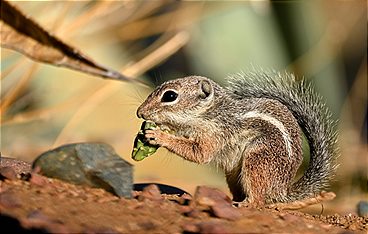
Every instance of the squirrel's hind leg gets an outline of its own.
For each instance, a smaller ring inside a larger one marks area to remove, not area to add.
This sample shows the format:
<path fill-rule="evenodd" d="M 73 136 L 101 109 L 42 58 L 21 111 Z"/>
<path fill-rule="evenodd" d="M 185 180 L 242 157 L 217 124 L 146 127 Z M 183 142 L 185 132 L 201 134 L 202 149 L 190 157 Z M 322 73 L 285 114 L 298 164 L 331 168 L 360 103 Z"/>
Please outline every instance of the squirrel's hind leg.
<path fill-rule="evenodd" d="M 294 175 L 290 167 L 292 167 L 292 163 L 285 157 L 281 157 L 270 153 L 272 149 L 265 147 L 256 147 L 247 151 L 243 161 L 242 169 L 240 180 L 241 186 L 246 196 L 245 202 L 257 206 L 263 206 L 267 204 L 278 202 L 287 202 L 287 192 Z"/>

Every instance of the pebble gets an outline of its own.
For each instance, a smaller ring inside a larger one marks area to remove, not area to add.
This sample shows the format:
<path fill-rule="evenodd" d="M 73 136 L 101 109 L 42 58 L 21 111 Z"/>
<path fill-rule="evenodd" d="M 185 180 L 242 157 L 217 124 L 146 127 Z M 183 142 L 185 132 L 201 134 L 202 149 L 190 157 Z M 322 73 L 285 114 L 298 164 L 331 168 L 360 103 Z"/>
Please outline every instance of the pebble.
<path fill-rule="evenodd" d="M 180 196 L 178 200 L 179 204 L 184 205 L 188 205 L 192 199 L 192 196 L 186 193 L 184 193 L 184 194 Z"/>
<path fill-rule="evenodd" d="M 0 170 L 0 179 L 6 178 L 5 179 L 13 180 L 17 179 L 17 175 L 14 169 L 10 167 L 6 166 L 7 167 L 1 167 Z"/>
<path fill-rule="evenodd" d="M 360 201 L 357 205 L 357 212 L 359 216 L 364 217 L 368 217 L 368 201 Z"/>
<path fill-rule="evenodd" d="M 238 209 L 237 209 L 232 206 L 232 202 L 230 198 L 226 194 L 219 190 L 205 186 L 198 186 L 194 195 L 191 205 L 200 209 L 209 211 L 213 216 L 230 220 L 236 220 L 240 218 L 241 214 Z"/>
<path fill-rule="evenodd" d="M 205 186 L 198 186 L 196 189 L 194 196 L 193 202 L 197 205 L 207 206 L 211 206 L 217 203 L 219 203 L 228 204 L 229 206 L 233 205 L 231 200 L 226 194 L 219 190 L 214 188 L 212 188 Z"/>
<path fill-rule="evenodd" d="M 182 227 L 184 231 L 184 232 L 191 233 L 199 233 L 200 229 L 196 224 L 190 223 L 186 223 L 182 225 Z"/>
<path fill-rule="evenodd" d="M 6 191 L 1 193 L 0 194 L 0 206 L 2 206 L 8 208 L 16 208 L 21 207 L 21 202 L 18 197 L 13 194 L 13 193 Z"/>
<path fill-rule="evenodd" d="M 139 226 L 143 229 L 149 231 L 147 230 L 151 230 L 155 228 L 155 224 L 148 220 L 146 221 L 145 221 L 138 223 L 138 227 Z"/>
<path fill-rule="evenodd" d="M 96 233 L 97 234 L 118 234 L 122 232 L 118 232 L 118 231 L 111 228 L 88 228 L 84 230 L 80 233 L 85 233 L 92 234 Z"/>
<path fill-rule="evenodd" d="M 143 190 L 138 197 L 139 202 L 140 201 L 143 201 L 147 199 L 149 200 L 156 201 L 157 201 L 165 199 L 161 196 L 161 192 L 159 189 L 157 185 L 153 184 L 146 186 Z"/>
<path fill-rule="evenodd" d="M 65 224 L 58 222 L 60 221 L 54 220 L 52 219 L 39 210 L 33 210 L 27 215 L 27 219 L 26 219 L 22 222 L 25 224 L 23 224 L 26 228 L 30 228 L 34 227 L 44 229 L 48 232 L 53 233 L 70 233 L 70 231 Z"/>
<path fill-rule="evenodd" d="M 236 220 L 240 218 L 241 217 L 241 213 L 235 208 L 224 204 L 215 204 L 215 205 L 211 207 L 213 215 L 217 217 L 226 219 L 231 220 Z"/>
<path fill-rule="evenodd" d="M 48 183 L 47 178 L 35 173 L 31 173 L 31 176 L 29 180 L 30 183 L 35 185 L 42 186 L 46 185 Z"/>
<path fill-rule="evenodd" d="M 104 203 L 112 201 L 116 201 L 120 200 L 116 197 L 112 196 L 106 196 L 108 197 L 103 197 L 97 200 L 98 203 Z"/>
<path fill-rule="evenodd" d="M 184 232 L 195 233 L 211 233 L 215 234 L 222 233 L 230 233 L 228 229 L 225 227 L 224 223 L 219 220 L 211 220 L 209 221 L 205 221 L 194 223 L 187 223 L 182 226 L 182 227 L 184 230 Z"/>
<path fill-rule="evenodd" d="M 170 185 L 158 183 L 135 183 L 133 186 L 134 191 L 143 191 L 144 188 L 152 184 L 153 184 L 157 185 L 162 194 L 179 195 L 179 196 L 187 193 L 187 192 L 181 189 Z"/>

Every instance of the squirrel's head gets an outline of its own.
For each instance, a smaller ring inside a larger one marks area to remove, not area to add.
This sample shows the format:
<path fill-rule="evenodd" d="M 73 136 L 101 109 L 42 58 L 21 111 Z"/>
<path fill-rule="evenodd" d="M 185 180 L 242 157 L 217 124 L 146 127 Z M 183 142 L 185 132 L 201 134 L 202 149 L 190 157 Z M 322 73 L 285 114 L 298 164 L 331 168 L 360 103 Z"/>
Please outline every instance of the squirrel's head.
<path fill-rule="evenodd" d="M 199 116 L 213 105 L 214 99 L 214 94 L 218 86 L 215 82 L 207 78 L 198 76 L 190 76 L 165 82 L 153 91 L 141 105 L 137 111 L 137 116 L 146 120 L 151 120 L 157 124 L 184 123 L 190 123 L 190 120 Z"/>

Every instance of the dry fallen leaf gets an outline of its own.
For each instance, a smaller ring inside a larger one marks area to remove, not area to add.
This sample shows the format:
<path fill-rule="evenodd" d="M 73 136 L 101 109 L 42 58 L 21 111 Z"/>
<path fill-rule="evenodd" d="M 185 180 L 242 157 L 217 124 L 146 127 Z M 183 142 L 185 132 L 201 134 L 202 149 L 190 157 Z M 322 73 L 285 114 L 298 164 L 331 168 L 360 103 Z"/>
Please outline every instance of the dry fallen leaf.
<path fill-rule="evenodd" d="M 110 79 L 130 81 L 133 80 L 114 70 L 99 65 L 76 49 L 65 43 L 47 31 L 30 18 L 28 17 L 13 5 L 6 1 L 1 1 L 1 19 L 0 23 L 1 45 L 3 47 L 18 51 L 34 60 L 50 64 L 57 66 L 61 66 Z"/>

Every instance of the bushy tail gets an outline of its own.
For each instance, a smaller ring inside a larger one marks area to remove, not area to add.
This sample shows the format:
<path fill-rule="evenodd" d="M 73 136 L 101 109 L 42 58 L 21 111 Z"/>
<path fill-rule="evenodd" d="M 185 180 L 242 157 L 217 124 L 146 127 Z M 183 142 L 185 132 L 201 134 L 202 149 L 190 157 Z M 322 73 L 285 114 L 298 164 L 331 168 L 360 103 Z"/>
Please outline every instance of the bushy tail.
<path fill-rule="evenodd" d="M 323 102 L 321 96 L 314 92 L 313 88 L 303 80 L 298 82 L 292 74 L 269 71 L 255 70 L 250 72 L 238 74 L 228 78 L 229 90 L 242 97 L 259 97 L 268 98 L 277 100 L 286 106 L 293 113 L 304 133 L 309 143 L 310 151 L 310 163 L 304 175 L 296 182 L 292 186 L 289 192 L 288 198 L 290 201 L 302 199 L 313 196 L 328 186 L 330 181 L 333 177 L 337 167 L 336 160 L 338 154 L 337 145 L 337 135 L 334 129 L 336 124 L 331 118 L 331 114 Z"/>

